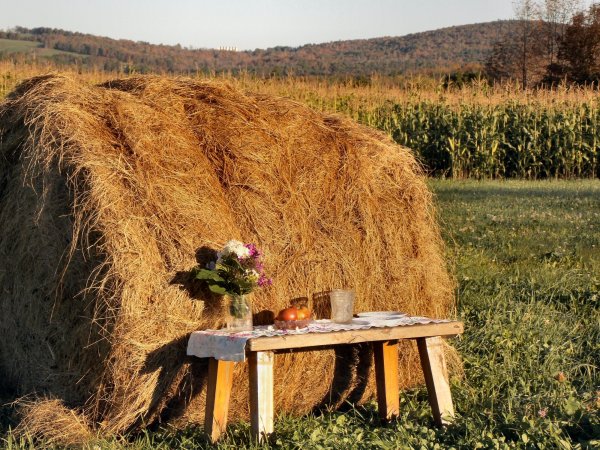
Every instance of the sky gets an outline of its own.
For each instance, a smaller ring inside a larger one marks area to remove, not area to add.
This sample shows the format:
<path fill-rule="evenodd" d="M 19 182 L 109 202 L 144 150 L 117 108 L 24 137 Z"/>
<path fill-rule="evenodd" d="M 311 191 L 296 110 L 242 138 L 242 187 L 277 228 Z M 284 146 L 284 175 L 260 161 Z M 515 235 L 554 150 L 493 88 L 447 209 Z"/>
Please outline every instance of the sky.
<path fill-rule="evenodd" d="M 28 0 L 21 3 L 13 0 L 0 0 L 0 28 L 5 29 L 17 26 L 59 28 L 115 38 L 200 48 L 235 47 L 240 50 L 281 46 L 296 46 L 340 40 L 402 35 L 450 26 L 512 18 L 513 14 L 512 0 L 244 0 Z"/>

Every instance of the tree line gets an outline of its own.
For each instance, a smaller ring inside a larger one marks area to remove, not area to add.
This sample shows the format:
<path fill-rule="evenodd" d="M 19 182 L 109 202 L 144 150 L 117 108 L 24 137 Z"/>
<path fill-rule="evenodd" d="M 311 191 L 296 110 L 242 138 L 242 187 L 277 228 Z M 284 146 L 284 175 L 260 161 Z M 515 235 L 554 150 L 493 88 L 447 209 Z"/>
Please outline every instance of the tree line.
<path fill-rule="evenodd" d="M 485 66 L 486 75 L 495 80 L 518 79 L 524 88 L 554 85 L 563 82 L 582 84 L 600 83 L 600 4 L 595 3 L 582 10 L 580 0 L 519 0 L 515 5 L 516 20 L 513 21 L 513 32 L 495 44 Z"/>

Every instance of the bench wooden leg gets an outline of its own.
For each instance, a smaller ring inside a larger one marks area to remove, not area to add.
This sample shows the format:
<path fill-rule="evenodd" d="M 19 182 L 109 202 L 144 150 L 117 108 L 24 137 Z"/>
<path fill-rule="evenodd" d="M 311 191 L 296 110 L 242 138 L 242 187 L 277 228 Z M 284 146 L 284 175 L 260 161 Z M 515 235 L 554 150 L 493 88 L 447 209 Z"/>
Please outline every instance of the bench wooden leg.
<path fill-rule="evenodd" d="M 399 416 L 399 392 L 398 369 L 398 340 L 393 340 L 373 343 L 374 350 L 375 370 L 378 407 L 381 420 L 391 420 Z"/>
<path fill-rule="evenodd" d="M 232 386 L 234 362 L 230 361 L 223 361 L 210 358 L 209 363 L 205 420 L 204 424 L 205 430 L 212 442 L 216 442 L 226 429 L 230 397 Z"/>
<path fill-rule="evenodd" d="M 454 417 L 454 411 L 443 349 L 443 341 L 441 337 L 433 337 L 431 338 L 418 338 L 417 343 L 422 367 L 428 392 L 428 396 L 435 422 L 439 426 L 443 426 L 451 422 Z"/>
<path fill-rule="evenodd" d="M 250 403 L 251 427 L 253 436 L 262 442 L 273 432 L 274 409 L 273 404 L 273 370 L 274 356 L 273 352 L 265 351 L 267 352 L 251 352 L 249 356 Z"/>

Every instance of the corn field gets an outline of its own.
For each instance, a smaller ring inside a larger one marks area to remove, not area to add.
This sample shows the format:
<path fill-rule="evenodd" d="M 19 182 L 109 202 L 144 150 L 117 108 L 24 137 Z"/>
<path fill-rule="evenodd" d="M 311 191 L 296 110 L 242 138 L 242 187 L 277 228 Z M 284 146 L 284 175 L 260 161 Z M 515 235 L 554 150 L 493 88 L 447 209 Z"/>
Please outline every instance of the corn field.
<path fill-rule="evenodd" d="M 444 87 L 432 78 L 371 78 L 369 83 L 360 85 L 338 80 L 294 77 L 265 79 L 242 75 L 235 77 L 221 74 L 217 76 L 249 91 L 290 97 L 319 110 L 342 114 L 389 134 L 397 143 L 411 148 L 431 176 L 454 178 L 600 178 L 600 90 L 596 87 L 576 87 L 560 86 L 553 90 L 530 90 L 523 92 L 517 86 L 508 84 L 491 86 L 483 81 L 460 87 Z M 9 62 L 0 62 L 0 100 L 23 79 L 51 71 L 52 67 L 45 65 L 16 65 Z M 67 70 L 68 75 L 81 78 L 90 83 L 99 83 L 126 75 L 99 71 L 79 73 Z M 199 78 L 205 75 L 190 74 Z"/>
<path fill-rule="evenodd" d="M 359 120 L 389 133 L 395 141 L 412 149 L 431 174 L 450 178 L 569 178 L 600 177 L 600 109 L 597 102 L 561 105 L 523 104 L 512 101 L 494 105 L 462 104 L 455 108 L 445 103 L 423 102 L 386 105 L 373 112 L 359 115 Z"/>

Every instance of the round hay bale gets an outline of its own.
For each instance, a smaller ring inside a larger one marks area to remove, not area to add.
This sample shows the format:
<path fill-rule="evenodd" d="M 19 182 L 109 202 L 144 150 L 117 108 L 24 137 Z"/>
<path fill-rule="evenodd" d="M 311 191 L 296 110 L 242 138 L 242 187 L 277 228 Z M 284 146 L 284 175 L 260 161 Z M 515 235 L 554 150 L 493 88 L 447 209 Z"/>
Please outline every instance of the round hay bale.
<path fill-rule="evenodd" d="M 162 419 L 176 423 L 202 419 L 207 364 L 184 356 L 189 332 L 221 324 L 221 302 L 188 276 L 189 269 L 206 260 L 230 238 L 256 243 L 265 252 L 265 265 L 275 284 L 255 295 L 255 312 L 281 309 L 295 297 L 308 297 L 314 310 L 324 314 L 323 293 L 334 287 L 353 286 L 357 294 L 356 310 L 401 310 L 420 315 L 446 316 L 453 304 L 453 287 L 442 257 L 442 247 L 425 179 L 412 154 L 378 132 L 340 117 L 319 113 L 291 100 L 242 92 L 225 83 L 143 76 L 91 86 L 57 74 L 24 81 L 0 106 L 0 287 L 0 329 L 4 342 L 0 348 L 0 377 L 4 389 L 17 394 L 36 392 L 52 399 L 43 405 L 65 405 L 81 413 L 102 433 L 119 433 Z M 335 351 L 292 354 L 275 358 L 275 400 L 277 410 L 301 414 L 321 405 L 368 399 L 373 394 L 371 358 L 368 349 L 342 348 Z M 230 415 L 234 419 L 248 415 L 245 365 L 238 365 Z M 420 372 L 413 347 L 401 352 L 402 386 L 414 384 Z"/>

